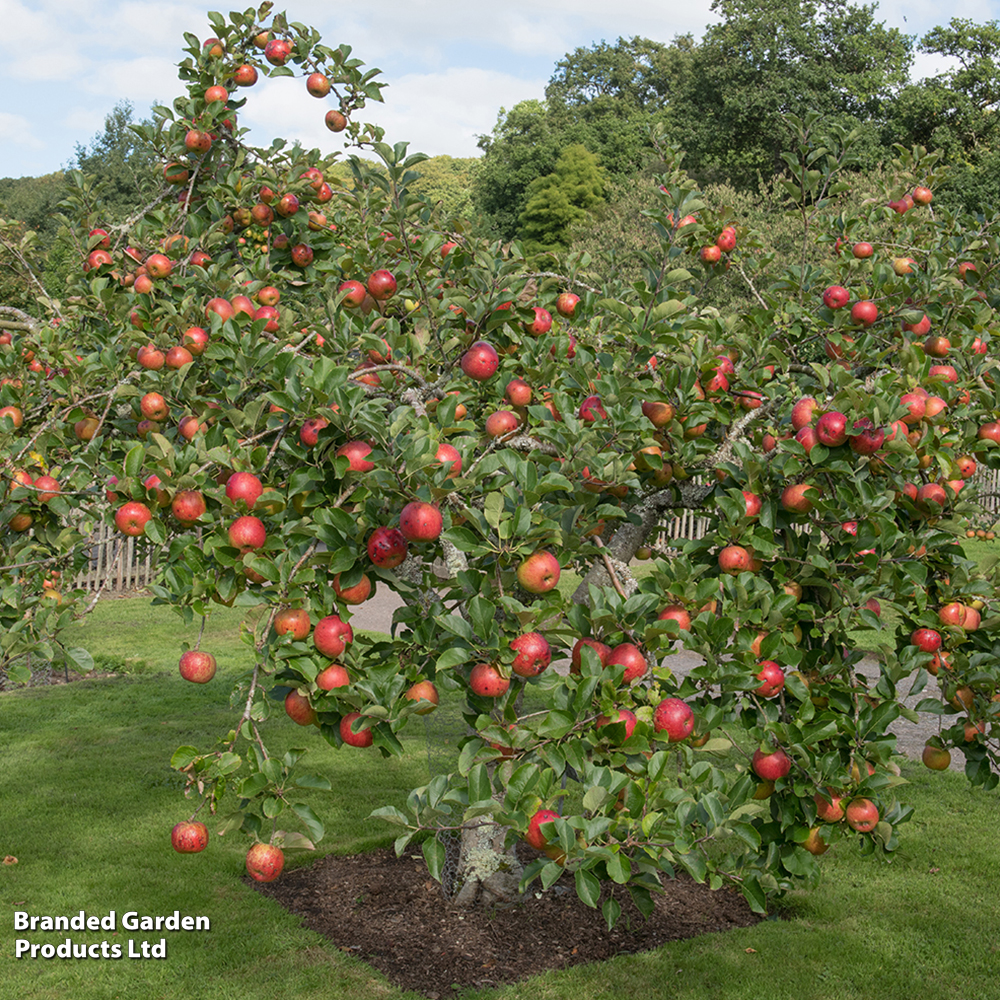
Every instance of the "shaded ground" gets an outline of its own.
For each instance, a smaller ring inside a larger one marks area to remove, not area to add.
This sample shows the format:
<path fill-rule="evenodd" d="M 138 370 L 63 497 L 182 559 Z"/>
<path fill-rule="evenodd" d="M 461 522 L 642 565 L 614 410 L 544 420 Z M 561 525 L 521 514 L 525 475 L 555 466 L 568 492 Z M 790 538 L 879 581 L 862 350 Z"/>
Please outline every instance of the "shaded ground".
<path fill-rule="evenodd" d="M 599 909 L 590 909 L 580 902 L 571 882 L 565 878 L 547 893 L 526 893 L 523 901 L 501 910 L 460 909 L 451 905 L 437 882 L 431 880 L 420 852 L 407 851 L 398 860 L 391 849 L 350 857 L 327 856 L 310 867 L 284 873 L 277 883 L 251 885 L 302 918 L 304 925 L 330 939 L 337 946 L 382 971 L 394 985 L 434 998 L 454 995 L 456 988 L 485 988 L 516 981 L 546 971 L 652 949 L 667 941 L 754 924 L 759 920 L 736 890 L 711 891 L 686 877 L 665 883 L 665 893 L 655 899 L 656 909 L 647 921 L 634 906 L 627 891 L 616 887 L 623 915 L 610 933 Z"/>

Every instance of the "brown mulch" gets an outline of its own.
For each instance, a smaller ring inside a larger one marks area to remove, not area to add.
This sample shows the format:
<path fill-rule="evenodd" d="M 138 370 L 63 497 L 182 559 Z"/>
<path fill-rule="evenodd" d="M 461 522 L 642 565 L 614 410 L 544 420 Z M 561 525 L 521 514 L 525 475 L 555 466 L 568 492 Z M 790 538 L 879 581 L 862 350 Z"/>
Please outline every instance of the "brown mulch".
<path fill-rule="evenodd" d="M 327 856 L 309 867 L 285 872 L 277 882 L 251 885 L 303 919 L 303 924 L 383 972 L 394 985 L 433 998 L 453 995 L 456 988 L 485 988 L 516 981 L 546 971 L 656 948 L 664 942 L 754 924 L 759 920 L 736 890 L 712 891 L 686 877 L 664 883 L 665 894 L 655 896 L 656 910 L 645 921 L 626 892 L 619 887 L 616 896 L 622 906 L 622 917 L 610 933 L 599 909 L 589 909 L 577 897 L 571 880 L 565 877 L 550 890 L 540 894 L 537 881 L 519 903 L 491 910 L 454 908 L 428 873 L 420 852 L 407 851 L 398 860 L 390 848 L 350 857 Z"/>

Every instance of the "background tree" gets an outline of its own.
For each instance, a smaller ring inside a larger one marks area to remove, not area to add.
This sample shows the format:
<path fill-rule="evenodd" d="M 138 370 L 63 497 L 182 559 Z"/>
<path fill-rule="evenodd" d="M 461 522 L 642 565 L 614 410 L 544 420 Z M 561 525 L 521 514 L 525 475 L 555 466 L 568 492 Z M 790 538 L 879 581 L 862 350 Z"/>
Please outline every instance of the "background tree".
<path fill-rule="evenodd" d="M 526 252 L 533 253 L 543 250 L 565 249 L 569 246 L 572 227 L 586 220 L 589 214 L 604 202 L 604 175 L 596 156 L 581 145 L 571 145 L 562 151 L 552 174 L 537 179 L 529 185 L 527 202 L 520 218 L 520 236 L 526 243 Z"/>

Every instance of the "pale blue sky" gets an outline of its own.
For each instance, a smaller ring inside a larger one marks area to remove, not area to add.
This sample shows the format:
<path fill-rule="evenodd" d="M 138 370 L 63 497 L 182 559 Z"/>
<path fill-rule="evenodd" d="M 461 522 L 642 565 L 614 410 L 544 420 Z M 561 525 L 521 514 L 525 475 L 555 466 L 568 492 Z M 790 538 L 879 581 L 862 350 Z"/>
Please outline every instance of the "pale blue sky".
<path fill-rule="evenodd" d="M 499 0 L 479 5 L 460 0 L 383 0 L 377 4 L 278 4 L 292 19 L 315 25 L 330 44 L 350 43 L 357 57 L 383 70 L 385 106 L 371 105 L 363 117 L 386 128 L 389 142 L 405 140 L 426 153 L 477 156 L 476 135 L 491 130 L 499 109 L 542 94 L 557 60 L 576 47 L 636 34 L 666 42 L 687 31 L 699 36 L 711 17 L 709 0 L 680 4 L 630 0 Z M 169 101 L 180 91 L 175 72 L 185 29 L 203 38 L 211 35 L 205 13 L 214 7 L 195 0 L 0 0 L 0 16 L 8 41 L 0 75 L 0 176 L 39 175 L 69 164 L 77 142 L 88 144 L 118 99 L 130 98 L 143 116 L 153 101 Z M 253 90 L 242 121 L 255 129 L 250 140 L 262 145 L 278 134 L 331 151 L 338 142 L 323 126 L 322 104 L 306 94 L 300 80 L 262 81 Z M 924 0 L 884 0 L 878 15 L 889 25 L 918 36 L 954 15 L 980 22 L 1000 18 L 1000 0 L 955 0 L 942 15 L 940 5 Z M 914 75 L 919 78 L 941 68 L 919 56 Z"/>

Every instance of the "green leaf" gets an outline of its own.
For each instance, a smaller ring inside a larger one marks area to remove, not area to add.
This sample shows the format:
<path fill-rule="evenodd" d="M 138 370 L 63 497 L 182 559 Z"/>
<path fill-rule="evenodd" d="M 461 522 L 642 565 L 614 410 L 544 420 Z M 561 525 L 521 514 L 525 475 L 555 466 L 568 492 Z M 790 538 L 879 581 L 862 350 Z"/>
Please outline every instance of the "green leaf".
<path fill-rule="evenodd" d="M 440 883 L 442 879 L 442 871 L 446 857 L 445 847 L 437 838 L 431 837 L 423 842 L 422 852 L 430 874 L 432 878 Z"/>
<path fill-rule="evenodd" d="M 66 654 L 69 659 L 73 661 L 82 672 L 91 672 L 94 668 L 94 662 L 90 653 L 85 649 L 78 647 L 66 648 Z"/>
<path fill-rule="evenodd" d="M 578 897 L 590 908 L 596 908 L 600 895 L 600 883 L 592 872 L 581 869 L 575 873 L 575 884 Z"/>
<path fill-rule="evenodd" d="M 602 905 L 602 913 L 609 931 L 613 930 L 621 914 L 621 907 L 617 900 L 610 898 Z"/>
<path fill-rule="evenodd" d="M 311 807 L 304 803 L 293 803 L 291 807 L 303 822 L 307 828 L 313 840 L 318 842 L 323 838 L 325 831 L 322 823 L 311 808 Z"/>
<path fill-rule="evenodd" d="M 170 763 L 172 768 L 178 770 L 182 770 L 187 767 L 201 756 L 199 752 L 196 748 L 189 746 L 182 746 L 177 749 L 172 756 Z"/>
<path fill-rule="evenodd" d="M 294 782 L 296 786 L 303 788 L 312 788 L 327 791 L 332 790 L 332 785 L 329 779 L 323 776 L 308 774 L 297 775 Z"/>
<path fill-rule="evenodd" d="M 145 453 L 145 449 L 142 444 L 138 444 L 129 450 L 126 456 L 124 466 L 125 475 L 131 478 L 138 478 L 141 472 Z"/>
<path fill-rule="evenodd" d="M 469 804 L 485 802 L 492 799 L 492 789 L 488 772 L 484 764 L 480 763 L 474 766 L 469 774 Z"/>

